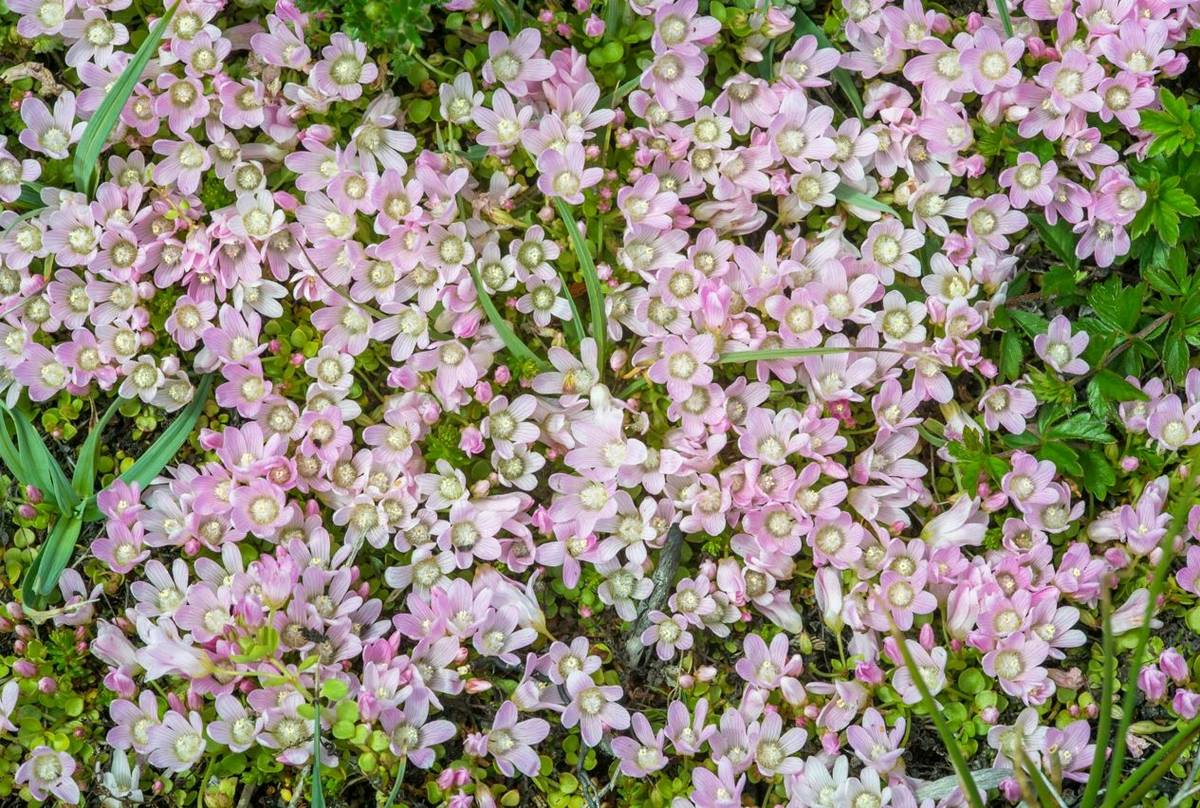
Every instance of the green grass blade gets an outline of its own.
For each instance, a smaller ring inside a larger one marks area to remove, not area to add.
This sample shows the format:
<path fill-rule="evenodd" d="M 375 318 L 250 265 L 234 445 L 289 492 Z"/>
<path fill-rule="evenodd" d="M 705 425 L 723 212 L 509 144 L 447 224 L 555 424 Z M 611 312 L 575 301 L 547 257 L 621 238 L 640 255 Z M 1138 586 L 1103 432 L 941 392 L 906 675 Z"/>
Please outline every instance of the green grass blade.
<path fill-rule="evenodd" d="M 538 357 L 515 333 L 496 307 L 494 302 L 483 285 L 477 270 L 473 265 L 468 268 L 474 282 L 478 300 L 489 321 L 510 353 L 515 357 L 535 364 L 542 369 L 548 367 L 546 361 Z"/>
<path fill-rule="evenodd" d="M 7 411 L 15 428 L 16 448 L 34 485 L 53 499 L 60 513 L 66 513 L 73 510 L 78 500 L 71 488 L 63 471 L 36 429 L 24 413 L 17 409 Z"/>
<path fill-rule="evenodd" d="M 903 657 L 905 665 L 921 696 L 922 703 L 933 722 L 940 738 L 951 761 L 964 795 L 972 808 L 985 808 L 971 772 L 955 738 L 930 692 L 923 676 L 913 660 L 903 635 L 893 628 L 892 635 Z"/>
<path fill-rule="evenodd" d="M 571 311 L 571 319 L 567 321 L 566 326 L 570 330 L 574 344 L 577 346 L 582 342 L 585 337 L 585 332 L 583 327 L 582 320 L 579 310 L 566 281 L 560 274 L 560 278 L 563 282 L 563 292 L 568 302 L 569 307 Z"/>
<path fill-rule="evenodd" d="M 93 494 L 95 483 L 95 471 L 96 457 L 100 438 L 107 424 L 115 416 L 120 404 L 125 400 L 118 397 L 111 404 L 99 420 L 92 428 L 79 453 L 72 476 L 71 483 L 73 489 L 78 497 L 85 498 Z"/>
<path fill-rule="evenodd" d="M 1121 806 L 1133 806 L 1139 804 L 1142 798 L 1154 785 L 1158 784 L 1187 748 L 1200 734 L 1200 718 L 1195 718 L 1185 724 L 1165 743 L 1132 772 L 1117 791 L 1117 798 Z"/>
<path fill-rule="evenodd" d="M 840 183 L 833 191 L 835 198 L 849 205 L 888 214 L 898 219 L 899 215 L 894 208 L 862 192 Z"/>
<path fill-rule="evenodd" d="M 858 349 L 849 346 L 843 347 L 785 348 L 726 352 L 719 355 L 717 359 L 717 364 L 729 364 L 765 361 L 813 356 L 822 356 L 853 352 Z"/>
<path fill-rule="evenodd" d="M 383 808 L 393 808 L 399 794 L 405 776 L 407 763 L 407 755 L 400 762 L 393 787 Z"/>
<path fill-rule="evenodd" d="M 605 346 L 606 326 L 603 286 L 597 274 L 593 258 L 586 242 L 568 205 L 562 199 L 555 199 L 554 204 L 565 225 L 571 242 L 586 286 L 589 303 L 590 333 L 596 343 L 598 360 L 597 364 L 602 373 L 606 363 L 606 350 Z"/>
<path fill-rule="evenodd" d="M 69 564 L 82 528 L 83 521 L 81 515 L 73 514 L 69 516 L 61 516 L 49 533 L 38 554 L 38 558 L 33 569 L 32 580 L 33 590 L 40 600 L 49 595 L 57 585 L 62 573 Z"/>
<path fill-rule="evenodd" d="M 1102 675 L 1100 709 L 1095 747 L 1097 762 L 1092 766 L 1080 804 L 1081 808 L 1095 808 L 1102 780 L 1103 765 L 1099 762 L 1104 759 L 1111 731 L 1112 715 L 1112 702 L 1116 678 L 1114 640 L 1111 622 L 1111 603 L 1109 593 L 1105 589 L 1101 594 L 1102 630 Z"/>
<path fill-rule="evenodd" d="M 1018 759 L 1015 771 L 1022 771 L 1032 785 L 1041 808 L 1068 808 L 1067 804 L 1039 768 L 1036 762 L 1029 757 L 1023 747 L 1017 744 Z"/>
<path fill-rule="evenodd" d="M 27 486 L 32 485 L 36 487 L 34 472 L 26 464 L 25 459 L 14 442 L 14 438 L 9 426 L 10 415 L 7 409 L 0 405 L 0 458 L 12 476 L 20 483 Z"/>
<path fill-rule="evenodd" d="M 320 743 L 321 729 L 319 704 L 314 704 L 313 760 L 311 777 L 312 781 L 311 788 L 310 808 L 325 808 L 326 804 L 321 779 L 321 769 L 320 760 L 321 750 Z"/>
<path fill-rule="evenodd" d="M 831 71 L 834 80 L 851 105 L 860 120 L 865 120 L 864 105 L 861 97 L 850 73 L 846 69 L 839 67 Z M 797 7 L 793 19 L 797 32 L 814 36 L 821 47 L 835 47 L 826 35 L 803 10 Z"/>
<path fill-rule="evenodd" d="M 1007 3 L 1007 0 L 995 0 L 997 8 L 1003 29 L 1007 37 L 1011 38 L 1015 35 L 1013 28 Z"/>
<path fill-rule="evenodd" d="M 141 77 L 149 61 L 156 53 L 167 27 L 181 0 L 176 0 L 162 17 L 156 22 L 128 65 L 114 84 L 88 122 L 84 132 L 75 149 L 72 167 L 75 186 L 78 191 L 87 193 L 91 185 L 92 174 L 99 162 L 100 155 L 127 101 Z"/>
<path fill-rule="evenodd" d="M 151 482 L 174 457 L 190 434 L 205 405 L 212 382 L 212 374 L 207 374 L 201 378 L 192 400 L 154 442 L 119 478 L 129 484 L 137 483 L 143 488 Z M 93 496 L 88 503 L 95 501 Z"/>
<path fill-rule="evenodd" d="M 1126 749 L 1125 739 L 1133 717 L 1135 703 L 1138 691 L 1137 682 L 1151 631 L 1151 623 L 1157 600 L 1165 585 L 1174 556 L 1174 542 L 1186 523 L 1187 514 L 1195 500 L 1195 475 L 1191 475 L 1184 482 L 1182 495 L 1171 511 L 1171 519 L 1167 530 L 1159 546 L 1161 557 L 1155 569 L 1143 617 L 1144 623 L 1138 628 L 1135 649 L 1129 664 L 1129 671 L 1122 703 L 1122 716 L 1115 735 L 1114 746 L 1107 779 L 1103 808 L 1115 808 L 1118 797 L 1118 787 L 1122 778 Z M 1099 746 L 1096 753 L 1103 754 Z"/>

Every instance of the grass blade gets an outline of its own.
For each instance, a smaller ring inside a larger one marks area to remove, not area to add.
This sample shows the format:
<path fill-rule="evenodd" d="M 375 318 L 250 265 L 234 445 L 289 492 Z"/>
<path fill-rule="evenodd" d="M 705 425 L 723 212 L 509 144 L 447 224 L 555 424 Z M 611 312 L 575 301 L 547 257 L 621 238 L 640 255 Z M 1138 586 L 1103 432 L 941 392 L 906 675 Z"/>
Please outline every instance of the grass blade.
<path fill-rule="evenodd" d="M 964 795 L 972 808 L 985 808 L 974 780 L 956 740 L 931 694 L 923 676 L 913 660 L 905 639 L 899 631 L 893 628 L 892 635 L 899 648 L 911 677 L 921 696 L 921 702 L 934 723 L 939 736 L 951 761 Z"/>
<path fill-rule="evenodd" d="M 24 413 L 17 409 L 9 410 L 5 409 L 15 428 L 16 449 L 33 484 L 45 494 L 52 497 L 61 514 L 73 510 L 78 501 L 68 482 L 64 473 L 35 428 Z"/>
<path fill-rule="evenodd" d="M 100 438 L 108 422 L 113 418 L 124 399 L 118 397 L 111 404 L 99 420 L 92 428 L 80 451 L 72 476 L 71 485 L 77 496 L 85 498 L 93 494 L 95 483 L 95 470 L 96 456 Z"/>
<path fill-rule="evenodd" d="M 533 363 L 540 368 L 545 368 L 549 365 L 536 355 L 515 333 L 496 307 L 494 302 L 483 285 L 477 270 L 473 265 L 468 268 L 474 282 L 478 300 L 489 321 L 510 353 L 516 358 Z"/>
<path fill-rule="evenodd" d="M 1018 758 L 1014 770 L 1020 780 L 1025 779 L 1031 784 L 1037 797 L 1036 803 L 1043 808 L 1068 808 L 1067 804 L 1039 768 L 1036 762 L 1028 756 L 1025 749 L 1018 742 L 1016 751 Z"/>
<path fill-rule="evenodd" d="M 1128 677 L 1122 702 L 1122 716 L 1115 735 L 1115 741 L 1106 784 L 1103 808 L 1115 808 L 1118 797 L 1118 786 L 1122 778 L 1126 747 L 1124 741 L 1133 718 L 1134 706 L 1138 691 L 1137 681 L 1151 631 L 1152 616 L 1159 596 L 1163 590 L 1174 556 L 1174 542 L 1186 523 L 1187 514 L 1194 503 L 1196 494 L 1195 475 L 1190 475 L 1184 482 L 1182 495 L 1171 511 L 1171 518 L 1168 528 L 1159 545 L 1160 559 L 1155 569 L 1148 596 L 1142 625 L 1137 629 L 1137 638 L 1133 656 L 1130 661 Z M 1102 748 L 1097 747 L 1098 754 L 1103 754 Z"/>
<path fill-rule="evenodd" d="M 1132 772 L 1125 780 L 1116 793 L 1121 806 L 1133 806 L 1139 804 L 1142 798 L 1153 786 L 1157 784 L 1183 753 L 1190 743 L 1200 735 L 1200 718 L 1195 718 L 1179 729 L 1174 736 L 1165 743 Z"/>
<path fill-rule="evenodd" d="M 1007 0 L 995 0 L 998 12 L 1004 32 L 1008 38 L 1012 38 L 1014 34 L 1013 28 L 1007 3 Z"/>
<path fill-rule="evenodd" d="M 212 382 L 212 374 L 207 374 L 201 378 L 192 400 L 154 442 L 147 451 L 140 456 L 129 469 L 120 475 L 121 480 L 129 484 L 137 483 L 144 488 L 159 474 L 174 457 L 191 432 L 205 405 Z"/>
<path fill-rule="evenodd" d="M 314 705 L 313 760 L 311 777 L 312 781 L 311 789 L 310 808 L 325 808 L 326 804 L 321 779 L 321 771 L 320 758 L 321 752 L 320 739 L 321 733 L 320 708 L 319 703 Z"/>
<path fill-rule="evenodd" d="M 861 97 L 850 73 L 846 69 L 839 67 L 832 71 L 833 78 L 851 105 L 860 120 L 865 120 L 864 105 Z M 797 7 L 793 19 L 798 33 L 811 35 L 815 37 L 821 47 L 835 47 L 821 28 L 816 25 L 813 21 L 804 11 Z"/>
<path fill-rule="evenodd" d="M 40 605 L 57 585 L 62 573 L 69 563 L 81 531 L 83 522 L 81 514 L 60 517 L 48 534 L 33 564 L 27 572 L 22 586 L 23 602 Z"/>
<path fill-rule="evenodd" d="M 14 201 L 18 204 L 35 211 L 45 207 L 41 197 L 41 193 L 45 186 L 40 183 L 34 182 L 21 182 L 19 197 Z"/>
<path fill-rule="evenodd" d="M 587 290 L 590 317 L 589 328 L 597 348 L 597 365 L 602 371 L 605 366 L 606 352 L 605 348 L 606 326 L 603 287 L 597 274 L 593 258 L 585 240 L 569 207 L 563 200 L 555 198 L 554 204 L 567 229 Z"/>
<path fill-rule="evenodd" d="M 400 762 L 396 775 L 396 779 L 387 801 L 383 808 L 393 808 L 400 791 L 406 771 L 407 761 L 407 755 Z"/>
<path fill-rule="evenodd" d="M 0 458 L 12 476 L 23 485 L 36 487 L 35 472 L 27 467 L 24 457 L 14 442 L 13 434 L 9 428 L 9 420 L 12 416 L 6 408 L 0 405 Z"/>
<path fill-rule="evenodd" d="M 176 0 L 162 17 L 156 22 L 128 65 L 114 84 L 90 119 L 80 140 L 75 149 L 72 167 L 75 186 L 78 191 L 87 193 L 90 187 L 93 172 L 99 163 L 99 158 L 125 104 L 141 77 L 150 59 L 156 54 L 166 28 L 179 5 L 180 0 Z"/>
<path fill-rule="evenodd" d="M 900 218 L 894 208 L 864 193 L 844 184 L 840 184 L 832 191 L 835 198 L 849 205 L 888 214 L 898 219 Z"/>
<path fill-rule="evenodd" d="M 731 364 L 804 357 L 830 355 L 853 352 L 860 349 L 848 346 L 844 347 L 786 348 L 736 351 L 719 354 L 716 364 Z"/>
<path fill-rule="evenodd" d="M 1115 663 L 1114 640 L 1111 622 L 1111 602 L 1108 590 L 1102 590 L 1101 597 L 1102 627 L 1102 660 L 1103 664 L 1101 690 L 1100 709 L 1095 747 L 1095 754 L 1102 760 L 1105 755 L 1111 731 L 1112 715 L 1112 702 L 1116 676 Z M 1095 762 L 1089 774 L 1084 793 L 1080 804 L 1081 808 L 1094 808 L 1101 785 L 1103 766 Z"/>

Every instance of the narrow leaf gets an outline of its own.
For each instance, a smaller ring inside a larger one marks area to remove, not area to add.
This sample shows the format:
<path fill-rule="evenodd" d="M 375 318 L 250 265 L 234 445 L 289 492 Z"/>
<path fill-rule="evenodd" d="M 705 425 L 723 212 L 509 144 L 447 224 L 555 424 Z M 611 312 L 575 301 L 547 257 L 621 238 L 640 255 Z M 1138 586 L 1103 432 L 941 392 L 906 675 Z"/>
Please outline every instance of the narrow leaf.
<path fill-rule="evenodd" d="M 1014 32 L 1007 3 L 1007 0 L 995 0 L 1001 23 L 1007 37 L 1011 38 L 1014 36 Z"/>
<path fill-rule="evenodd" d="M 1028 218 L 1035 227 L 1045 247 L 1049 250 L 1070 269 L 1075 270 L 1079 268 L 1080 262 L 1075 253 L 1075 246 L 1077 239 L 1073 232 L 1071 227 L 1065 220 L 1061 219 L 1054 225 L 1050 225 L 1041 214 L 1033 214 Z"/>
<path fill-rule="evenodd" d="M 972 808 L 985 808 L 981 796 L 957 741 L 945 720 L 941 710 L 930 693 L 923 675 L 915 663 L 908 648 L 906 638 L 893 627 L 892 635 L 902 655 L 906 666 L 921 696 L 921 702 L 933 722 L 947 754 L 950 758 L 962 791 Z"/>
<path fill-rule="evenodd" d="M 321 779 L 321 769 L 320 760 L 321 754 L 320 737 L 321 733 L 320 708 L 318 703 L 314 709 L 313 756 L 313 761 L 311 777 L 312 781 L 311 788 L 310 808 L 325 808 L 326 804 Z"/>
<path fill-rule="evenodd" d="M 1023 773 L 1030 779 L 1038 798 L 1041 808 L 1068 808 L 1066 803 L 1038 767 L 1036 762 L 1027 756 L 1026 751 L 1019 741 L 1017 745 L 1018 763 Z"/>
<path fill-rule="evenodd" d="M 957 775 L 950 775 L 934 781 L 927 782 L 919 786 L 915 792 L 917 800 L 921 802 L 928 800 L 940 801 L 951 795 L 959 786 L 959 779 Z M 985 791 L 999 787 L 1001 783 L 1013 776 L 1013 770 L 1006 768 L 977 769 L 971 773 L 971 777 L 978 788 Z"/>
<path fill-rule="evenodd" d="M 71 511 L 78 502 L 60 466 L 49 450 L 35 427 L 19 409 L 7 410 L 15 428 L 16 447 L 35 486 L 45 494 L 51 496 L 60 512 L 65 513 Z"/>
<path fill-rule="evenodd" d="M 120 479 L 129 484 L 138 483 L 143 489 L 169 464 L 190 434 L 204 407 L 212 382 L 212 374 L 207 374 L 200 379 L 192 400 L 154 442 L 147 451 L 138 458 L 129 469 L 120 475 Z"/>
<path fill-rule="evenodd" d="M 542 368 L 548 367 L 546 362 L 538 357 L 533 352 L 514 332 L 509 324 L 499 312 L 484 286 L 476 268 L 472 264 L 469 268 L 475 286 L 479 302 L 491 324 L 508 350 L 514 357 L 531 362 Z"/>
<path fill-rule="evenodd" d="M 89 120 L 84 132 L 75 149 L 72 167 L 76 190 L 86 193 L 90 187 L 92 174 L 99 162 L 99 158 L 124 106 L 140 79 L 149 61 L 156 53 L 168 25 L 179 5 L 180 0 L 176 0 L 163 16 L 156 22 L 128 65 L 107 93 L 100 105 Z"/>
<path fill-rule="evenodd" d="M 867 351 L 871 349 L 862 349 L 848 346 L 843 347 L 784 348 L 740 351 L 729 352 L 720 354 L 717 359 L 717 364 L 730 364 L 763 361 L 773 361 L 783 359 L 840 354 L 858 351 Z"/>
<path fill-rule="evenodd" d="M 1162 778 L 1200 733 L 1200 718 L 1195 718 L 1185 724 L 1165 743 L 1135 769 L 1125 780 L 1117 792 L 1117 799 L 1122 801 L 1121 806 L 1130 806 L 1137 805 L 1148 790 L 1160 782 Z"/>
<path fill-rule="evenodd" d="M 832 191 L 835 198 L 851 206 L 888 214 L 899 219 L 899 214 L 892 207 L 845 184 L 840 184 Z"/>
<path fill-rule="evenodd" d="M 85 498 L 93 494 L 95 483 L 95 471 L 96 457 L 100 438 L 107 424 L 114 416 L 123 400 L 119 396 L 111 404 L 99 420 L 92 428 L 80 451 L 73 473 L 71 481 L 72 488 L 79 497 Z"/>
<path fill-rule="evenodd" d="M 850 73 L 845 68 L 838 67 L 833 69 L 832 76 L 853 108 L 859 120 L 865 120 L 864 105 L 861 97 Z M 821 28 L 816 25 L 810 17 L 797 7 L 793 20 L 799 33 L 814 36 L 822 47 L 835 47 Z"/>
<path fill-rule="evenodd" d="M 32 572 L 34 593 L 41 599 L 49 595 L 57 585 L 62 573 L 69 563 L 82 529 L 82 515 L 74 514 L 70 516 L 61 516 L 52 528 L 38 554 L 38 559 Z"/>
<path fill-rule="evenodd" d="M 605 342 L 607 324 L 605 316 L 603 287 L 596 271 L 594 260 L 586 242 L 568 205 L 562 199 L 554 199 L 555 206 L 566 227 L 571 242 L 586 286 L 589 303 L 590 333 L 596 344 L 598 367 L 604 368 L 606 355 Z"/>
<path fill-rule="evenodd" d="M 1125 379 L 1110 369 L 1101 369 L 1089 384 L 1095 384 L 1098 390 L 1111 401 L 1121 402 L 1132 401 L 1148 401 L 1147 395 Z"/>
<path fill-rule="evenodd" d="M 1124 775 L 1123 766 L 1127 750 L 1125 741 L 1134 713 L 1135 702 L 1138 697 L 1137 679 L 1141 669 L 1152 628 L 1152 619 L 1158 598 L 1164 588 L 1175 554 L 1175 541 L 1185 526 L 1188 512 L 1196 499 L 1196 485 L 1194 476 L 1189 476 L 1184 482 L 1180 497 L 1171 510 L 1171 517 L 1167 530 L 1159 544 L 1160 558 L 1150 585 L 1142 624 L 1136 631 L 1136 642 L 1133 655 L 1129 661 L 1128 674 L 1121 706 L 1122 714 L 1116 732 L 1102 806 L 1106 808 L 1113 808 L 1117 805 L 1119 784 Z M 1097 755 L 1103 755 L 1103 747 L 1097 743 Z"/>
<path fill-rule="evenodd" d="M 35 211 L 45 207 L 41 197 L 41 193 L 44 188 L 42 184 L 35 182 L 22 182 L 20 188 L 20 192 L 16 203 Z"/>

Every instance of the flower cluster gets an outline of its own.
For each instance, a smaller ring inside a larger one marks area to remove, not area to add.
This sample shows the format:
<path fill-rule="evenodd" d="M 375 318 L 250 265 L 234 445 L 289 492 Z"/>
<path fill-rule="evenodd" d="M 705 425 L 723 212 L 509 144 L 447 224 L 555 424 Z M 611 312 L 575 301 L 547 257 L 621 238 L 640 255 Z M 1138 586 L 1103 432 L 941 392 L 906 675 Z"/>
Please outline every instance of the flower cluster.
<path fill-rule="evenodd" d="M 30 800 L 142 799 L 143 790 L 205 800 L 240 776 L 302 792 L 311 776 L 413 791 L 409 804 L 520 805 L 527 787 L 555 794 L 570 777 L 594 805 L 612 791 L 622 806 L 934 806 L 923 785 L 950 770 L 904 754 L 928 728 L 921 689 L 953 705 L 964 737 L 999 769 L 1023 757 L 1082 783 L 1095 756 L 1089 647 L 1109 598 L 1118 636 L 1144 624 L 1151 604 L 1146 570 L 1178 551 L 1173 597 L 1200 597 L 1200 505 L 1187 512 L 1200 429 L 1200 368 L 1176 380 L 1109 370 L 1119 351 L 1048 301 L 1042 317 L 1014 295 L 1041 231 L 1064 224 L 1098 272 L 1130 251 L 1129 228 L 1148 198 L 1123 163 L 1150 148 L 1139 114 L 1188 63 L 1177 47 L 1200 25 L 1195 3 L 1026 0 L 1010 14 L 953 16 L 915 1 L 845 0 L 842 53 L 793 6 L 654 0 L 523 10 L 455 0 L 435 13 L 456 22 L 453 54 L 412 56 L 407 90 L 390 60 L 285 0 L 261 15 L 190 0 L 166 12 L 165 35 L 120 112 L 93 189 L 64 191 L 72 157 L 133 56 L 128 3 L 10 0 L 18 35 L 60 49 L 72 75 L 54 98 L 22 97 L 17 136 L 1 140 L 0 331 L 0 390 L 8 407 L 56 408 L 121 397 L 143 436 L 214 378 L 203 424 L 169 469 L 146 485 L 124 479 L 127 446 L 111 452 L 96 505 L 104 527 L 58 583 L 63 603 L 46 612 L 13 602 L 0 627 L 17 635 L 11 680 L 0 691 L 0 727 L 25 749 L 8 787 Z M 34 699 L 56 704 L 55 636 L 99 669 L 104 689 L 86 704 L 102 730 L 39 727 Z M 1137 683 L 1160 717 L 1194 719 L 1200 708 L 1185 645 L 1146 659 Z M 19 525 L 45 527 L 44 492 L 31 489 L 12 510 Z M 1028 368 L 1005 347 L 1017 323 L 1034 333 Z M 1075 385 L 1088 383 L 1088 408 L 1075 408 Z M 1005 779 L 1001 796 L 1021 800 L 1020 783 Z M 27 542 L 5 557 L 21 572 Z"/>

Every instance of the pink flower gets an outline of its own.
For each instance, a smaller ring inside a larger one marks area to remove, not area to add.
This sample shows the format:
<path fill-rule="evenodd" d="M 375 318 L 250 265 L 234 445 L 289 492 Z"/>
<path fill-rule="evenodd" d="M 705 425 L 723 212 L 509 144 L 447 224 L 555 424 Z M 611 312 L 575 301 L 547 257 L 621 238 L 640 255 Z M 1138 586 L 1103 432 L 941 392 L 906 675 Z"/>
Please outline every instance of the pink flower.
<path fill-rule="evenodd" d="M 378 75 L 377 67 L 366 59 L 366 46 L 339 32 L 332 35 L 329 45 L 322 49 L 322 60 L 314 66 L 311 78 L 313 86 L 322 93 L 349 101 L 359 98 L 362 94 L 363 86 L 372 83 Z"/>
<path fill-rule="evenodd" d="M 566 686 L 568 696 L 571 700 L 562 714 L 562 725 L 569 729 L 579 725 L 583 742 L 590 747 L 598 745 L 605 731 L 627 729 L 631 725 L 628 711 L 618 703 L 624 692 L 620 686 L 597 686 L 587 674 L 578 671 L 570 674 Z"/>
<path fill-rule="evenodd" d="M 76 105 L 74 93 L 65 92 L 56 99 L 52 113 L 43 100 L 31 95 L 21 101 L 20 116 L 26 127 L 20 132 L 19 141 L 29 149 L 55 159 L 66 159 L 69 155 L 69 147 L 80 139 L 86 126 L 85 122 L 74 123 Z"/>
<path fill-rule="evenodd" d="M 1087 372 L 1089 365 L 1080 356 L 1089 343 L 1089 334 L 1081 330 L 1073 334 L 1070 323 L 1065 316 L 1060 315 L 1051 321 L 1047 333 L 1034 337 L 1034 349 L 1038 356 L 1056 371 L 1066 374 L 1079 375 Z"/>
<path fill-rule="evenodd" d="M 510 40 L 507 34 L 495 30 L 488 37 L 488 48 L 489 58 L 485 61 L 482 71 L 484 79 L 490 83 L 498 82 L 519 99 L 529 93 L 529 84 L 544 81 L 554 75 L 554 68 L 548 59 L 538 57 L 541 35 L 536 29 L 525 28 Z"/>

